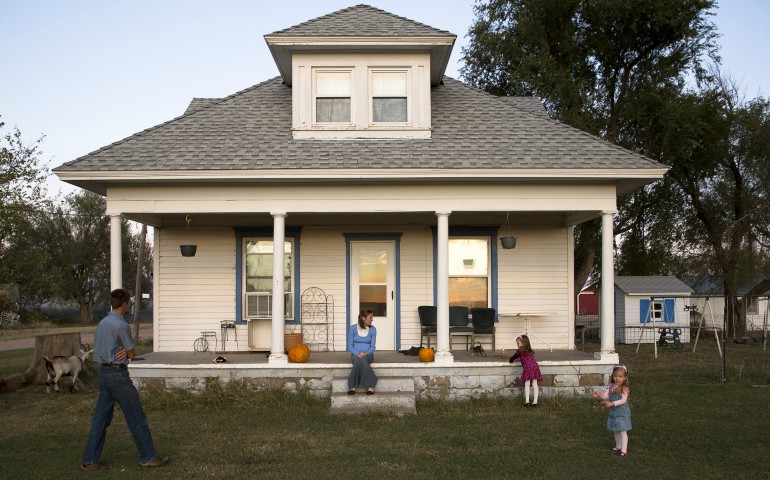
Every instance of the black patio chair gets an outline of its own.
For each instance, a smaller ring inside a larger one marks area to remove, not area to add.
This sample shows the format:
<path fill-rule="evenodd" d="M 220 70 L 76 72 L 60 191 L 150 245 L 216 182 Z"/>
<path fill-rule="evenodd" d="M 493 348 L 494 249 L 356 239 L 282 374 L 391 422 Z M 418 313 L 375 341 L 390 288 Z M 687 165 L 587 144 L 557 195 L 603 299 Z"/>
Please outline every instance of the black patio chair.
<path fill-rule="evenodd" d="M 469 308 L 465 306 L 449 306 L 450 346 L 451 348 L 451 338 L 453 334 L 458 335 L 465 335 L 466 350 L 468 350 L 469 340 L 473 333 L 473 327 L 468 325 Z"/>
<path fill-rule="evenodd" d="M 471 313 L 473 333 L 471 340 L 472 345 L 476 346 L 476 335 L 491 335 L 492 339 L 492 351 L 495 351 L 495 324 L 496 312 L 494 308 L 483 308 L 480 307 L 471 309 Z"/>
<path fill-rule="evenodd" d="M 421 329 L 421 337 L 420 348 L 423 344 L 423 337 L 427 336 L 427 345 L 430 349 L 430 335 L 436 335 L 437 331 L 437 310 L 435 306 L 419 306 L 418 311 Z"/>

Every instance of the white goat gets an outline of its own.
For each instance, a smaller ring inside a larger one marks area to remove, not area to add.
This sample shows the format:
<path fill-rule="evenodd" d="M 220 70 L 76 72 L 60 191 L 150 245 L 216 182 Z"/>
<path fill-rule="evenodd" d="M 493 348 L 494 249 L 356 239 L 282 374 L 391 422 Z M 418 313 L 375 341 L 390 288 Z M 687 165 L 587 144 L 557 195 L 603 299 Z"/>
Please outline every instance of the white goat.
<path fill-rule="evenodd" d="M 55 356 L 52 360 L 47 357 L 44 357 L 47 372 L 46 391 L 50 394 L 50 385 L 54 385 L 55 391 L 59 393 L 58 381 L 63 376 L 72 376 L 72 386 L 70 390 L 72 392 L 78 391 L 76 384 L 78 376 L 82 369 L 86 360 L 93 351 L 93 349 L 85 351 L 82 348 L 79 356 L 74 355 L 70 356 Z"/>

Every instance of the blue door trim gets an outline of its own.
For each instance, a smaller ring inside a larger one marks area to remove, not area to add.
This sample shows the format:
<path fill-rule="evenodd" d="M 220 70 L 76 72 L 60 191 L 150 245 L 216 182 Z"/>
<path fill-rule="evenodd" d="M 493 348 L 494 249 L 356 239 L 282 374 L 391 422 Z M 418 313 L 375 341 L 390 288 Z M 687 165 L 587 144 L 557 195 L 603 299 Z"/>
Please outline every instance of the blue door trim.
<path fill-rule="evenodd" d="M 351 242 L 356 241 L 393 241 L 395 245 L 395 270 L 394 268 L 395 282 L 395 312 L 396 350 L 400 349 L 400 287 L 400 241 L 402 237 L 403 233 L 343 233 L 346 243 L 346 304 L 345 339 L 347 345 L 350 327 L 351 314 L 358 315 L 358 312 L 352 312 L 350 303 L 351 295 L 351 280 L 350 276 L 351 266 Z"/>

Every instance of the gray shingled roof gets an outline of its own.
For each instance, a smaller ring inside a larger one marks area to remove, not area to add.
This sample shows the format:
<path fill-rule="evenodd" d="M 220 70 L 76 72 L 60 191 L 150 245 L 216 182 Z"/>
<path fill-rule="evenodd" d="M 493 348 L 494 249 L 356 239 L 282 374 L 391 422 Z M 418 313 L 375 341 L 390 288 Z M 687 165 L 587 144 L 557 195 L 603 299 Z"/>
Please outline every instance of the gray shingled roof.
<path fill-rule="evenodd" d="M 331 13 L 273 33 L 268 36 L 381 36 L 385 37 L 396 36 L 456 36 L 450 32 L 440 30 L 406 18 L 367 5 L 361 4 Z"/>
<path fill-rule="evenodd" d="M 499 99 L 515 107 L 528 111 L 528 112 L 542 117 L 547 119 L 551 118 L 540 98 L 536 97 L 499 97 Z"/>
<path fill-rule="evenodd" d="M 615 276 L 615 285 L 627 294 L 692 294 L 694 290 L 674 276 Z"/>
<path fill-rule="evenodd" d="M 432 89 L 432 139 L 416 139 L 296 140 L 292 138 L 291 89 L 282 84 L 280 78 L 274 78 L 220 100 L 208 99 L 197 104 L 199 108 L 163 124 L 143 131 L 56 168 L 56 172 L 117 171 L 311 169 L 367 168 L 462 169 L 540 168 L 547 169 L 660 169 L 665 167 L 657 162 L 521 107 L 445 76 L 444 83 Z"/>
<path fill-rule="evenodd" d="M 193 98 L 191 102 L 188 106 L 184 113 L 186 115 L 206 107 L 216 102 L 222 100 L 218 98 Z"/>

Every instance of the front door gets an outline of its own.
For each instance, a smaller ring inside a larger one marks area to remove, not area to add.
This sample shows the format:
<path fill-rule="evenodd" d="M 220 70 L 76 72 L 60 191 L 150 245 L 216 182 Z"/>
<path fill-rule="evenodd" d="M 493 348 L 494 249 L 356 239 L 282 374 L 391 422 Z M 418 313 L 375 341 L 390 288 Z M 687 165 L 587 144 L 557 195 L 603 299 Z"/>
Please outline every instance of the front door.
<path fill-rule="evenodd" d="M 355 323 L 361 309 L 371 309 L 374 313 L 373 325 L 377 328 L 377 350 L 395 350 L 397 331 L 396 325 L 395 290 L 395 243 L 391 241 L 352 241 L 350 250 L 351 306 L 350 319 L 351 323 Z"/>

